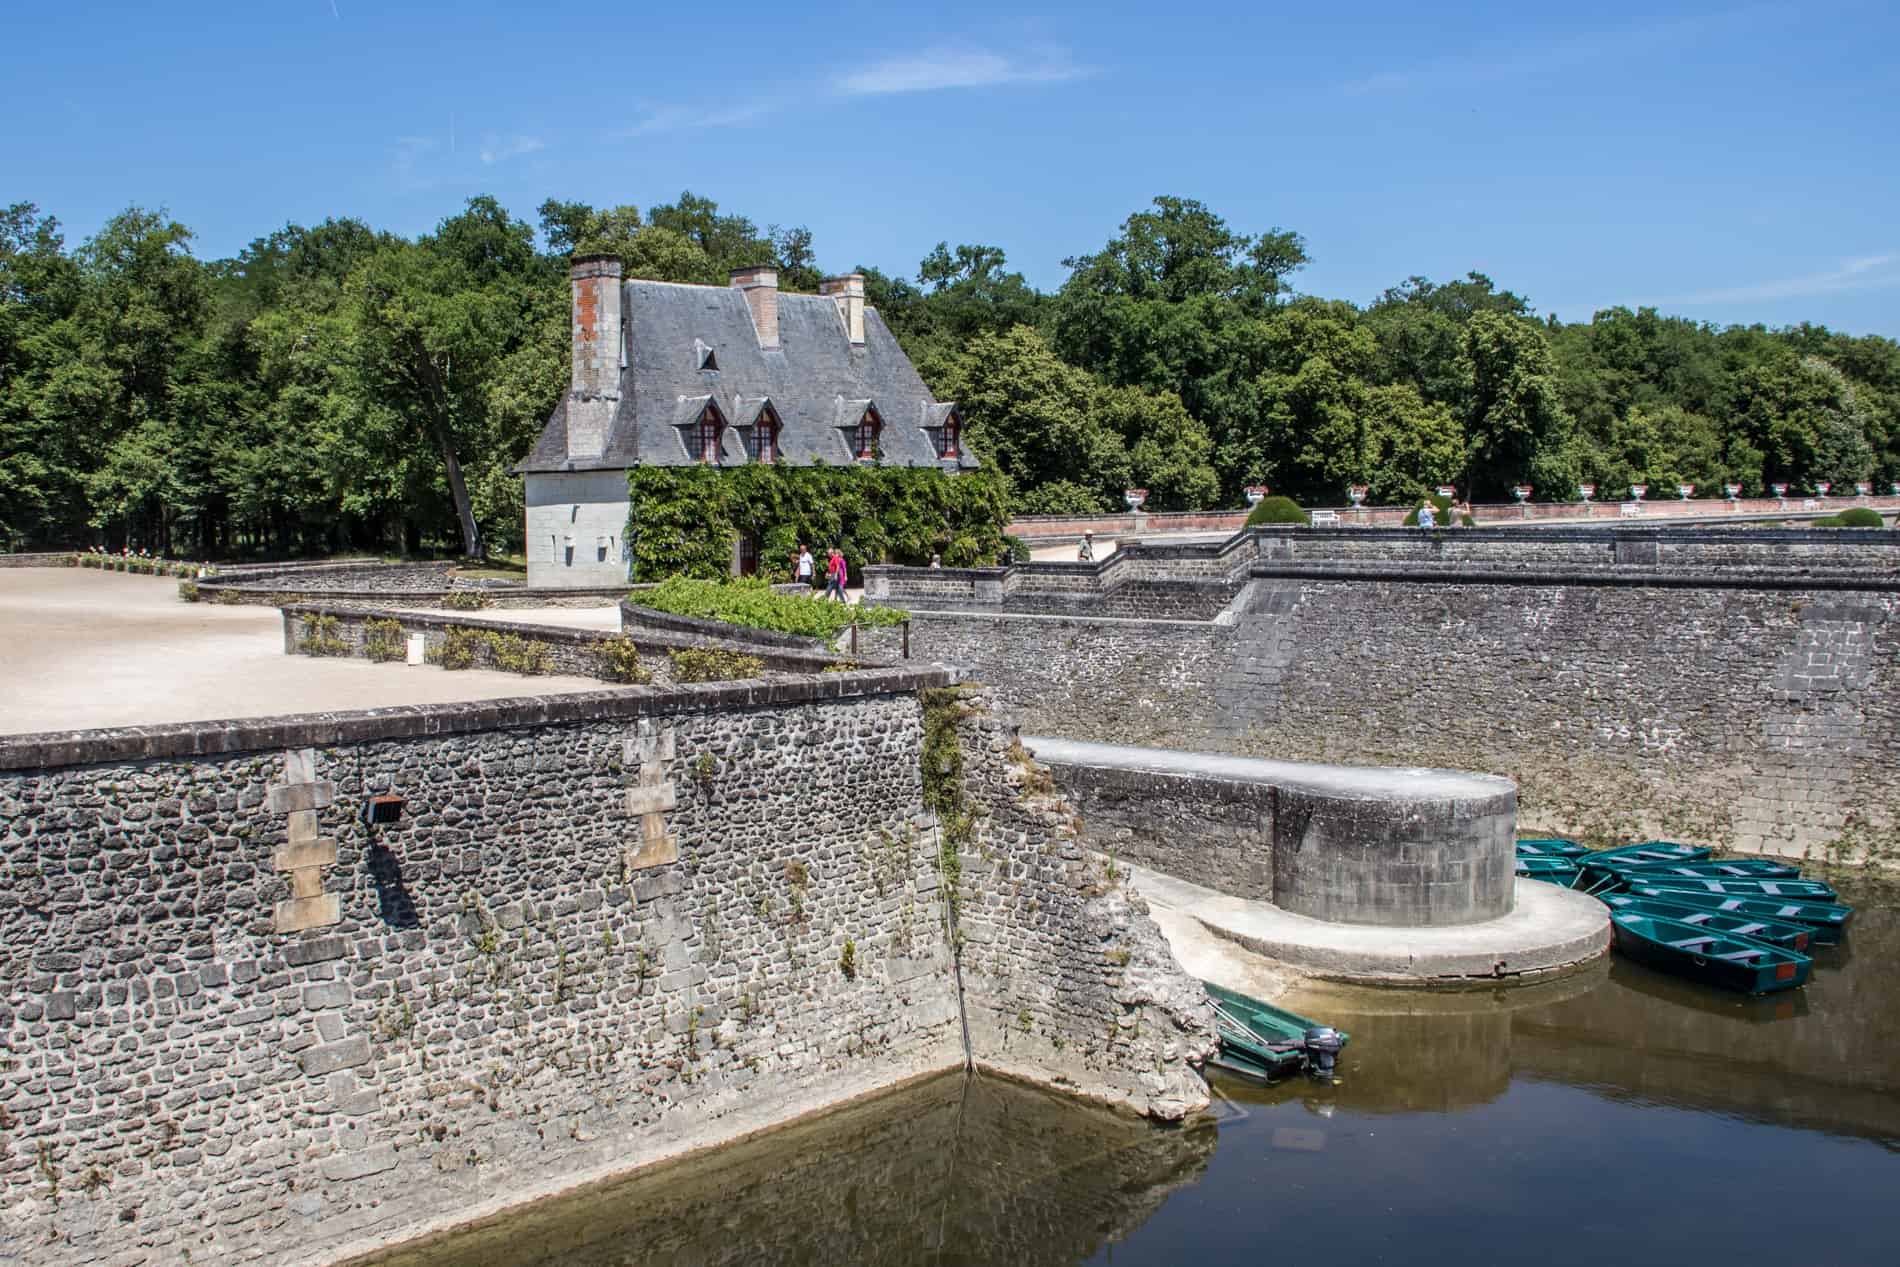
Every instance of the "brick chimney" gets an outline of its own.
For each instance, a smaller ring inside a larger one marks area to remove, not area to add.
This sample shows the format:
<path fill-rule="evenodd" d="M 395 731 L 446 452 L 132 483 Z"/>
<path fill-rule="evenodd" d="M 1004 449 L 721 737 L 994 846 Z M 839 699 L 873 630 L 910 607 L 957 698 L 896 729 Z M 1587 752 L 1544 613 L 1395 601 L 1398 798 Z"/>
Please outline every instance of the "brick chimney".
<path fill-rule="evenodd" d="M 729 285 L 743 292 L 748 305 L 761 349 L 779 348 L 778 294 L 776 269 L 770 266 L 756 266 L 732 271 Z"/>
<path fill-rule="evenodd" d="M 599 457 L 604 451 L 612 421 L 619 402 L 622 361 L 622 266 L 618 256 L 598 254 L 574 257 L 571 265 L 572 311 L 571 389 L 567 403 L 567 456 L 570 460 Z"/>
<path fill-rule="evenodd" d="M 852 346 L 861 346 L 865 343 L 864 324 L 864 276 L 860 274 L 848 274 L 821 280 L 820 295 L 833 297 Z"/>

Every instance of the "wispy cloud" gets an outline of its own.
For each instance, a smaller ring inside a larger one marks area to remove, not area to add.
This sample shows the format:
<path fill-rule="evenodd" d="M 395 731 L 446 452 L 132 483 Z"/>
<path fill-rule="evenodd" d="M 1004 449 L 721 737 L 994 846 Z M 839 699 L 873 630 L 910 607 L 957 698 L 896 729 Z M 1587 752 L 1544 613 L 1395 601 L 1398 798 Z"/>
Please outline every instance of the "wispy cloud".
<path fill-rule="evenodd" d="M 1076 64 L 1064 50 L 1051 48 L 1008 54 L 979 50 L 936 50 L 919 55 L 889 58 L 831 78 L 824 96 L 834 101 L 859 97 L 1067 81 L 1093 74 L 1095 69 Z M 682 131 L 742 126 L 763 118 L 818 103 L 808 92 L 757 98 L 736 103 L 653 105 L 619 135 L 628 139 Z"/>
<path fill-rule="evenodd" d="M 832 91 L 843 96 L 882 95 L 1074 80 L 1092 74 L 1092 69 L 1075 63 L 1060 49 L 1039 50 L 1027 55 L 1017 56 L 979 50 L 940 49 L 913 56 L 892 58 L 834 77 Z"/>
<path fill-rule="evenodd" d="M 485 133 L 479 153 L 480 161 L 486 165 L 491 165 L 545 149 L 545 142 L 538 138 L 523 135 L 501 136 Z"/>
<path fill-rule="evenodd" d="M 1739 8 L 1683 18 L 1642 22 L 1592 31 L 1579 31 L 1536 43 L 1492 46 L 1467 55 L 1385 70 L 1344 82 L 1344 91 L 1356 95 L 1400 92 L 1443 84 L 1463 85 L 1547 74 L 1674 47 L 1765 18 L 1783 15 L 1785 11 L 1769 5 L 1751 5 Z"/>
<path fill-rule="evenodd" d="M 621 133 L 628 137 L 654 135 L 682 130 L 738 126 L 754 121 L 776 109 L 775 103 L 761 100 L 737 105 L 712 107 L 663 106 L 650 109 L 643 118 Z"/>
<path fill-rule="evenodd" d="M 1799 277 L 1710 290 L 1659 300 L 1657 306 L 1687 306 L 1730 303 L 1838 293 L 1845 291 L 1880 289 L 1900 286 L 1900 251 L 1845 260 L 1838 268 Z"/>

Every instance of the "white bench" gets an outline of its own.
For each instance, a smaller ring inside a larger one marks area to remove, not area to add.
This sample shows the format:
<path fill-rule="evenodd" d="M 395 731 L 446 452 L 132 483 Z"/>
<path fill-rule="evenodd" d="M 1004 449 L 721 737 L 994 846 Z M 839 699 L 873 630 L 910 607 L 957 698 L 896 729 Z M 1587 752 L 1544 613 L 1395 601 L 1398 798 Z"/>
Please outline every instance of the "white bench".
<path fill-rule="evenodd" d="M 1641 517 L 1643 513 L 1641 502 L 1631 502 L 1621 503 L 1620 510 L 1621 517 Z"/>
<path fill-rule="evenodd" d="M 1327 525 L 1332 526 L 1338 526 L 1340 522 L 1338 512 L 1331 510 L 1315 510 L 1310 513 L 1310 519 L 1313 526 Z"/>

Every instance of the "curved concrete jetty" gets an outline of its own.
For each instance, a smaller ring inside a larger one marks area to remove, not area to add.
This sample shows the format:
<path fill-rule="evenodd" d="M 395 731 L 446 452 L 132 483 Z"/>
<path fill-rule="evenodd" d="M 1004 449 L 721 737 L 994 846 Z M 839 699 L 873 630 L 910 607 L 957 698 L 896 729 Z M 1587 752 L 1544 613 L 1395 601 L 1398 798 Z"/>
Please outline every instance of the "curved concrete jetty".
<path fill-rule="evenodd" d="M 1185 968 L 1226 985 L 1229 977 L 1245 971 L 1246 957 L 1193 954 L 1194 933 L 1200 932 L 1259 956 L 1329 979 L 1383 985 L 1452 986 L 1541 979 L 1602 957 L 1609 949 L 1608 908 L 1589 896 L 1539 881 L 1518 880 L 1516 908 L 1497 920 L 1440 928 L 1381 928 L 1325 922 L 1290 913 L 1265 903 L 1236 898 L 1144 868 L 1129 867 L 1130 883 L 1149 903 Z M 1239 976 L 1235 989 L 1258 983 Z M 1191 953 L 1180 953 L 1185 939 Z"/>
<path fill-rule="evenodd" d="M 1408 928 L 1454 926 L 1498 919 L 1513 910 L 1516 788 L 1508 779 L 1442 769 L 1363 767 L 1240 757 L 1027 736 L 1022 741 L 1054 774 L 1083 815 L 1089 845 L 1226 894 L 1271 904 L 1287 912 L 1336 923 Z"/>

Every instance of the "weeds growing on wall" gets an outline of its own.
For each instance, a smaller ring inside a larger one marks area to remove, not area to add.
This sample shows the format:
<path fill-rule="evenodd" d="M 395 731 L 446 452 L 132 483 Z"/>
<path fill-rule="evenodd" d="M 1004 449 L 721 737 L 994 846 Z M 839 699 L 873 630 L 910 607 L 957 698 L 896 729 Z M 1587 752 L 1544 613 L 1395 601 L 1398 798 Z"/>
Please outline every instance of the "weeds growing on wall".
<path fill-rule="evenodd" d="M 178 594 L 181 600 L 190 603 L 195 603 L 199 601 L 199 593 L 196 581 L 187 580 L 178 582 Z"/>
<path fill-rule="evenodd" d="M 349 647 L 338 634 L 338 618 L 327 614 L 315 614 L 301 617 L 302 635 L 297 648 L 303 654 L 317 656 L 343 656 L 349 654 Z"/>
<path fill-rule="evenodd" d="M 484 610 L 492 605 L 492 598 L 483 590 L 454 590 L 444 595 L 441 601 L 444 608 L 465 611 Z"/>
<path fill-rule="evenodd" d="M 760 657 L 740 652 L 716 648 L 688 648 L 669 652 L 674 679 L 681 683 L 695 683 L 756 678 L 763 674 L 763 662 Z"/>
<path fill-rule="evenodd" d="M 964 762 L 957 731 L 958 723 L 972 714 L 961 690 L 953 687 L 927 690 L 923 693 L 924 737 L 921 751 L 922 801 L 924 808 L 938 816 L 940 841 L 938 861 L 940 875 L 948 897 L 953 924 L 960 910 L 961 852 L 975 839 L 975 816 L 968 805 L 964 782 Z"/>
<path fill-rule="evenodd" d="M 852 606 L 812 597 L 776 592 L 765 579 L 756 578 L 692 579 L 674 575 L 650 591 L 640 591 L 630 596 L 631 601 L 671 614 L 717 620 L 743 626 L 830 640 L 853 623 L 872 626 L 893 626 L 908 620 L 908 612 L 890 608 Z"/>
<path fill-rule="evenodd" d="M 366 622 L 364 628 L 364 650 L 368 659 L 378 662 L 390 662 L 406 658 L 403 632 L 400 622 L 394 619 L 371 619 Z"/>
<path fill-rule="evenodd" d="M 931 468 L 749 466 L 733 469 L 645 466 L 629 471 L 630 509 L 627 531 L 636 579 L 657 579 L 676 574 L 712 579 L 730 572 L 734 539 L 744 534 L 758 542 L 762 575 L 790 581 L 798 543 L 807 542 L 821 558 L 826 547 L 840 547 L 854 573 L 866 564 L 883 562 L 922 566 L 936 553 L 945 566 L 977 566 L 1007 561 L 1003 529 L 1009 517 L 1004 478 L 989 468 L 953 476 Z"/>
<path fill-rule="evenodd" d="M 492 666 L 503 671 L 527 675 L 537 675 L 549 672 L 552 667 L 552 651 L 547 645 L 512 633 L 453 626 L 446 630 L 441 644 L 429 654 L 429 659 L 447 670 L 472 669 L 484 656 Z"/>
<path fill-rule="evenodd" d="M 479 631 L 453 626 L 445 631 L 441 644 L 428 656 L 446 670 L 465 670 L 474 666 L 480 641 Z"/>
<path fill-rule="evenodd" d="M 638 645 L 632 638 L 623 635 L 595 644 L 594 654 L 598 662 L 600 675 L 610 681 L 635 684 L 649 684 L 652 679 L 651 671 L 642 665 Z"/>

